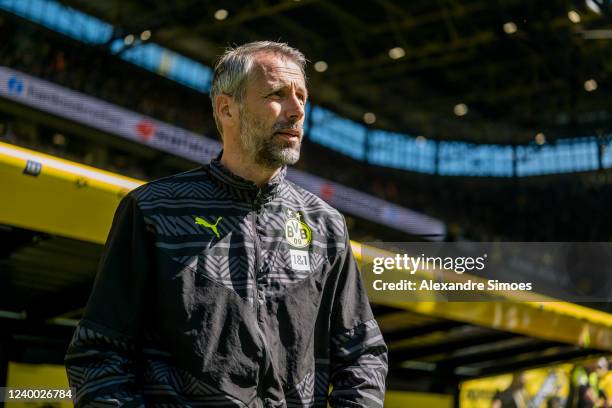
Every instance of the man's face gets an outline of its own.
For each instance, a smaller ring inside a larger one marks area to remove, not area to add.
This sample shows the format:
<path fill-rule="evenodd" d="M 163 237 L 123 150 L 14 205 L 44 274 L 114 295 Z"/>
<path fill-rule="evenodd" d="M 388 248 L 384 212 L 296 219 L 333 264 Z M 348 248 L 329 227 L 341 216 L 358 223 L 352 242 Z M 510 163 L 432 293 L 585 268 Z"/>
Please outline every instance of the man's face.
<path fill-rule="evenodd" d="M 258 54 L 255 59 L 243 102 L 240 106 L 240 138 L 244 152 L 258 164 L 267 168 L 277 168 L 287 164 L 293 164 L 298 161 L 303 133 L 304 109 L 307 97 L 307 92 L 304 78 L 299 67 L 291 61 L 272 54 Z"/>
<path fill-rule="evenodd" d="M 602 357 L 603 358 L 598 359 L 596 366 L 596 371 L 599 378 L 602 378 L 607 374 L 608 370 L 608 362 L 606 358 Z"/>

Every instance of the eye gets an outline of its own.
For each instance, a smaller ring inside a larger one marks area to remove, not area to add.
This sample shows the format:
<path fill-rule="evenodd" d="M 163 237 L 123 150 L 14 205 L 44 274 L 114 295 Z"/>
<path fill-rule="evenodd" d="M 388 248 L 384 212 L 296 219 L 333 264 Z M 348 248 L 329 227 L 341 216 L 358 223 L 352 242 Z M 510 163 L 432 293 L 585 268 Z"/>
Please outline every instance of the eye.
<path fill-rule="evenodd" d="M 278 90 L 276 91 L 275 91 L 270 94 L 269 93 L 269 97 L 282 97 L 282 90 Z"/>

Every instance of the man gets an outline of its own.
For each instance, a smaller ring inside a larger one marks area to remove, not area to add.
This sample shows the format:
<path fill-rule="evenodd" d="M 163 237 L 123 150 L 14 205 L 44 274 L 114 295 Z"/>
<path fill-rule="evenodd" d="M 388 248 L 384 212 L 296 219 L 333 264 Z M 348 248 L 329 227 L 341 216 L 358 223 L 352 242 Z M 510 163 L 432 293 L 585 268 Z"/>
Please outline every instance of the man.
<path fill-rule="evenodd" d="M 492 408 L 527 408 L 532 406 L 530 397 L 525 387 L 526 381 L 526 377 L 524 372 L 520 371 L 519 372 L 513 373 L 511 385 L 503 391 L 497 393 L 494 398 L 492 404 Z"/>
<path fill-rule="evenodd" d="M 211 94 L 214 117 L 223 139 L 223 152 L 207 166 L 143 185 L 124 197 L 116 213 L 89 302 L 66 355 L 66 365 L 71 386 L 76 387 L 76 405 L 250 407 L 325 407 L 328 401 L 332 407 L 382 407 L 387 369 L 387 349 L 373 315 L 351 250 L 344 218 L 319 198 L 285 180 L 286 166 L 298 161 L 307 96 L 303 54 L 283 43 L 253 42 L 226 52 L 216 66 Z"/>
<path fill-rule="evenodd" d="M 603 380 L 608 372 L 608 362 L 605 357 L 601 357 L 595 361 L 592 361 L 587 364 L 575 366 L 572 372 L 571 385 L 567 407 L 578 408 L 608 407 L 607 398 L 604 387 L 602 385 Z"/>

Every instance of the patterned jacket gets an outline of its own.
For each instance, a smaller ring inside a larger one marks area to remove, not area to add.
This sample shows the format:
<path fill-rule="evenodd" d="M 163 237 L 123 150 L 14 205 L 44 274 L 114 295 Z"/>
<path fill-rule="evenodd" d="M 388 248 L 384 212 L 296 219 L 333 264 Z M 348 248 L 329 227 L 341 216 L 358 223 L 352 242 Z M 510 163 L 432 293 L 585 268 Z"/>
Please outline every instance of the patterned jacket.
<path fill-rule="evenodd" d="M 76 406 L 289 407 L 357 407 L 382 407 L 387 369 L 387 348 L 375 320 L 351 249 L 343 216 L 317 197 L 285 179 L 285 168 L 262 188 L 229 172 L 217 159 L 208 165 L 143 185 L 125 196 L 117 209 L 89 301 L 64 358 L 71 387 L 76 387 Z"/>

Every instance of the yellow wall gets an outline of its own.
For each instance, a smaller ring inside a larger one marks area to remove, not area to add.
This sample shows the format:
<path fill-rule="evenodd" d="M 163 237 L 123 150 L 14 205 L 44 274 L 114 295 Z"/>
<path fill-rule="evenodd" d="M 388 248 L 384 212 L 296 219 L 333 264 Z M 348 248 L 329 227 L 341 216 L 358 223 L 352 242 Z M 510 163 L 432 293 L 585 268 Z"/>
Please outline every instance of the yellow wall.
<path fill-rule="evenodd" d="M 9 362 L 7 381 L 6 387 L 24 388 L 33 389 L 68 389 L 68 382 L 66 372 L 64 367 L 59 365 L 29 364 Z M 61 402 L 8 402 L 4 405 L 8 408 L 48 408 L 52 407 L 56 408 L 69 408 L 74 406 L 70 401 L 63 401 Z"/>
<path fill-rule="evenodd" d="M 412 392 L 396 391 L 386 391 L 384 408 L 391 408 L 421 407 L 434 408 L 451 408 L 453 405 L 453 399 L 451 395 L 432 394 Z"/>

